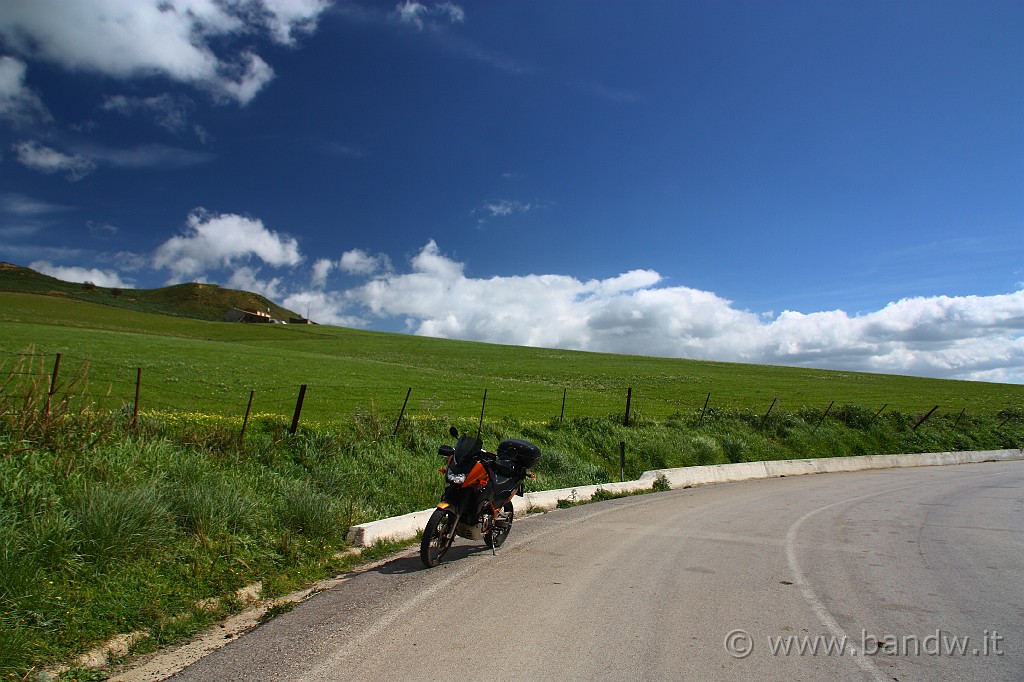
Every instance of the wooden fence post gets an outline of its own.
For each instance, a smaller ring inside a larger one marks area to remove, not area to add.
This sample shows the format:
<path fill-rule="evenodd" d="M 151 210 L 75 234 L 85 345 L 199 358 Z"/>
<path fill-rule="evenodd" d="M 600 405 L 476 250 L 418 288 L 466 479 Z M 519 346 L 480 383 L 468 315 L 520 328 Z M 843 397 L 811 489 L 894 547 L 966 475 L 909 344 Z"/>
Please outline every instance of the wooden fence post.
<path fill-rule="evenodd" d="M 137 377 L 135 391 L 135 401 L 134 403 L 132 429 L 137 429 L 137 423 L 139 407 L 141 380 L 142 369 L 137 367 Z"/>
<path fill-rule="evenodd" d="M 397 435 L 409 398 L 410 397 L 412 388 L 409 387 L 398 418 L 394 430 L 393 435 Z"/>
<path fill-rule="evenodd" d="M 55 394 L 61 357 L 61 353 L 57 353 L 55 362 L 51 378 L 51 381 L 48 393 L 44 410 L 44 416 L 48 418 L 50 411 L 52 396 Z"/>
<path fill-rule="evenodd" d="M 567 388 L 563 388 L 563 396 L 560 416 L 559 419 L 559 425 L 561 426 L 564 416 L 567 392 Z"/>
<path fill-rule="evenodd" d="M 698 427 L 701 426 L 707 409 L 711 394 L 710 391 L 707 395 L 701 414 L 698 421 Z"/>
<path fill-rule="evenodd" d="M 873 422 L 884 410 L 887 406 L 887 404 L 884 404 L 869 421 L 867 426 L 870 426 Z"/>
<path fill-rule="evenodd" d="M 956 419 L 954 424 L 951 430 L 955 430 L 957 427 L 961 419 L 964 415 L 967 407 L 963 407 L 961 411 Z"/>
<path fill-rule="evenodd" d="M 923 416 L 918 420 L 912 428 L 914 431 L 932 415 L 940 406 L 936 405 Z"/>
<path fill-rule="evenodd" d="M 630 411 L 632 388 L 628 386 L 627 393 L 625 412 L 624 424 L 625 428 L 630 426 Z"/>
<path fill-rule="evenodd" d="M 480 438 L 482 430 L 482 424 L 484 417 L 485 410 L 487 397 L 487 389 L 485 388 L 482 402 L 480 416 L 478 424 L 478 428 L 477 437 Z"/>
<path fill-rule="evenodd" d="M 812 431 L 812 433 L 816 432 L 822 423 L 834 404 L 834 401 L 832 401 L 821 417 Z"/>
<path fill-rule="evenodd" d="M 307 385 L 303 383 L 300 387 L 292 423 L 288 432 L 292 435 L 296 433 L 299 421 Z"/>
<path fill-rule="evenodd" d="M 767 419 L 777 402 L 778 398 L 776 397 L 773 401 L 771 405 L 766 413 L 763 417 L 758 427 L 758 431 L 763 427 Z"/>
<path fill-rule="evenodd" d="M 247 407 L 244 418 L 242 427 L 239 438 L 239 444 L 240 446 L 243 442 L 248 420 L 250 415 L 251 408 L 253 401 L 255 392 L 253 388 L 250 393 Z"/>

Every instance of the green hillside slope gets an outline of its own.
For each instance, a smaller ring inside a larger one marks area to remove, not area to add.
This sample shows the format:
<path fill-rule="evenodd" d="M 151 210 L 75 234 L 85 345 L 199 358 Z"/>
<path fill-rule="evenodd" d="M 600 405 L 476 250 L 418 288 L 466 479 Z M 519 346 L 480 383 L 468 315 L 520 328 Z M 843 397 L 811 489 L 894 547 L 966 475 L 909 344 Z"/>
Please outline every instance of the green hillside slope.
<path fill-rule="evenodd" d="M 71 283 L 16 265 L 0 262 L 0 291 L 37 294 L 89 302 L 129 310 L 215 321 L 223 320 L 226 312 L 232 308 L 266 310 L 276 319 L 286 320 L 299 316 L 260 295 L 245 291 L 226 289 L 215 284 L 188 283 L 155 289 L 128 289 L 101 287 L 91 284 Z"/>

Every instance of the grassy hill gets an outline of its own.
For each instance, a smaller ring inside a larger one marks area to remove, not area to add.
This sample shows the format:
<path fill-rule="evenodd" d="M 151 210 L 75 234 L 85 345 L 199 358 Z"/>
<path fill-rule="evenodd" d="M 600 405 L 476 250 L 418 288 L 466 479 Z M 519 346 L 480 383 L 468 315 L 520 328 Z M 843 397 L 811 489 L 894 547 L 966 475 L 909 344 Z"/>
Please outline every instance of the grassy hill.
<path fill-rule="evenodd" d="M 188 283 L 155 289 L 126 289 L 102 287 L 87 283 L 71 283 L 10 263 L 0 262 L 0 291 L 37 294 L 93 303 L 129 310 L 215 321 L 223 320 L 226 312 L 231 308 L 269 310 L 272 317 L 285 320 L 299 316 L 258 294 L 245 291 L 226 289 L 214 284 Z"/>

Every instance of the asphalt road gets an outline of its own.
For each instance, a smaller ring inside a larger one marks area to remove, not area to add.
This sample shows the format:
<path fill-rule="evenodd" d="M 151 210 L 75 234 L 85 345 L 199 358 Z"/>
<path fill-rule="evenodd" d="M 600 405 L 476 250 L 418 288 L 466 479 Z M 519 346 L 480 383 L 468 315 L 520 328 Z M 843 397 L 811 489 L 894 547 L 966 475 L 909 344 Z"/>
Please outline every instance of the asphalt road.
<path fill-rule="evenodd" d="M 496 557 L 479 545 L 460 539 L 443 565 L 423 571 L 413 551 L 355 576 L 252 631 L 174 676 L 173 680 L 424 680 L 428 679 L 625 680 L 714 679 L 807 680 L 1024 680 L 1024 461 L 816 475 L 699 487 L 581 506 L 518 520 Z"/>

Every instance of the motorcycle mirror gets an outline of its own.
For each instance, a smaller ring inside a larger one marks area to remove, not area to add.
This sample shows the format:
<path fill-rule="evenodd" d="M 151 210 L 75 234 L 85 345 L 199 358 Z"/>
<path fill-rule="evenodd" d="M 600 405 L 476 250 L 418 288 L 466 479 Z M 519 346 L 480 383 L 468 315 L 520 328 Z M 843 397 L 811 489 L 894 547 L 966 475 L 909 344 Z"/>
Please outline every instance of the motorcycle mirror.
<path fill-rule="evenodd" d="M 455 426 L 451 426 L 449 430 L 449 432 L 454 438 L 458 438 L 459 434 L 458 430 Z"/>

